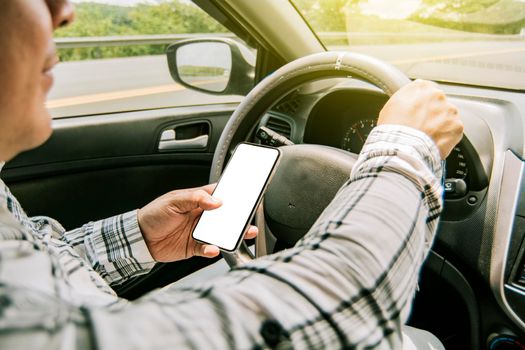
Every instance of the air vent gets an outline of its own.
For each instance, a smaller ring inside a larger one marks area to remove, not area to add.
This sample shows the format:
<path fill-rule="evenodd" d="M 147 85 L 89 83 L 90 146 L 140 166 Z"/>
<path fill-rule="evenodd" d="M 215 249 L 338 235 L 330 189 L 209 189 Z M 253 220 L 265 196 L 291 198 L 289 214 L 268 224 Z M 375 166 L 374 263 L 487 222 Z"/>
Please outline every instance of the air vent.
<path fill-rule="evenodd" d="M 291 133 L 291 127 L 290 123 L 286 121 L 276 117 L 270 116 L 267 121 L 265 126 L 285 137 L 289 139 L 290 139 Z"/>
<path fill-rule="evenodd" d="M 293 100 L 288 100 L 275 106 L 275 110 L 281 113 L 291 116 L 295 115 L 300 104 L 298 100 L 296 99 L 291 99 Z"/>
<path fill-rule="evenodd" d="M 518 270 L 515 282 L 517 284 L 523 288 L 525 288 L 525 260 L 521 265 L 521 269 Z"/>

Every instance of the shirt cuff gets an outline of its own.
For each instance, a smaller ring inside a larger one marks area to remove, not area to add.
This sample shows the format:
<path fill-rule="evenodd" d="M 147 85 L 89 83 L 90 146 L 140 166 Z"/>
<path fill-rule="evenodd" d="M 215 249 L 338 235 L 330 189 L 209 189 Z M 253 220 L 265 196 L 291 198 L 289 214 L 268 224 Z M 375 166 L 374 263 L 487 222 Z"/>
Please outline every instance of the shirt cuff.
<path fill-rule="evenodd" d="M 432 215 L 437 217 L 441 211 L 442 203 L 443 189 L 441 180 L 443 172 L 441 159 L 439 151 L 433 140 L 426 134 L 413 128 L 401 125 L 386 124 L 377 126 L 371 131 L 355 165 L 352 170 L 350 180 L 354 181 L 364 177 L 374 176 L 382 170 L 392 171 L 401 175 L 413 182 L 424 195 L 426 204 L 430 208 Z"/>
<path fill-rule="evenodd" d="M 425 205 L 428 211 L 427 224 L 429 228 L 425 237 L 426 245 L 428 249 L 432 243 L 436 226 L 443 207 L 442 164 L 439 150 L 431 138 L 421 131 L 403 125 L 381 125 L 374 128 L 369 135 L 350 176 L 351 181 L 372 177 L 376 177 L 384 171 L 398 174 L 414 184 L 421 193 Z"/>
<path fill-rule="evenodd" d="M 438 148 L 434 141 L 425 133 L 414 128 L 402 125 L 388 124 L 383 124 L 375 127 L 369 135 L 360 155 L 360 160 L 365 161 L 372 158 L 380 156 L 406 156 L 420 160 L 425 164 L 429 171 L 435 175 L 439 180 L 442 176 L 442 164 L 440 153 Z"/>
<path fill-rule="evenodd" d="M 149 272 L 156 263 L 150 253 L 144 240 L 137 219 L 137 209 L 123 214 L 99 221 L 93 223 L 92 232 L 85 239 L 85 243 L 87 254 L 92 262 L 93 266 L 105 280 L 114 285 L 119 284 L 131 277 Z"/>

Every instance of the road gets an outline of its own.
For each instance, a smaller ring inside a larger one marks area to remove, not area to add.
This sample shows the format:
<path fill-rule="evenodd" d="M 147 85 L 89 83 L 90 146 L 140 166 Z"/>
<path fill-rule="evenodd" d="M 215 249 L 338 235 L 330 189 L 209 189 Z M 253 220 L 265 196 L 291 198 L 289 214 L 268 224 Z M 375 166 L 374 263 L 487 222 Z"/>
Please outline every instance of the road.
<path fill-rule="evenodd" d="M 54 70 L 56 83 L 48 97 L 48 106 L 55 117 L 96 114 L 110 112 L 207 103 L 240 101 L 240 96 L 225 96 L 212 95 L 191 91 L 173 82 L 170 76 L 165 56 L 155 56 L 124 58 L 60 63 Z M 420 44 L 390 45 L 363 45 L 348 47 L 329 47 L 334 50 L 349 50 L 375 56 L 394 64 L 411 76 L 437 80 L 454 81 L 467 81 L 472 84 L 500 86 L 525 90 L 525 40 L 518 41 L 479 41 Z"/>
<path fill-rule="evenodd" d="M 363 46 L 355 47 L 354 51 L 372 55 L 383 59 L 399 67 L 411 77 L 423 77 L 428 79 L 459 82 L 463 81 L 476 85 L 502 86 L 518 89 L 525 89 L 525 40 L 520 41 L 474 42 L 456 42 L 419 45 Z"/>
<path fill-rule="evenodd" d="M 125 111 L 176 106 L 218 102 L 236 102 L 240 100 L 240 96 L 220 96 L 201 93 L 189 90 L 180 85 L 173 82 L 164 56 L 149 56 L 145 57 L 137 57 L 61 63 L 54 68 L 55 84 L 48 96 L 48 105 L 54 117 L 60 117 L 78 115 L 87 115 L 120 111 Z"/>

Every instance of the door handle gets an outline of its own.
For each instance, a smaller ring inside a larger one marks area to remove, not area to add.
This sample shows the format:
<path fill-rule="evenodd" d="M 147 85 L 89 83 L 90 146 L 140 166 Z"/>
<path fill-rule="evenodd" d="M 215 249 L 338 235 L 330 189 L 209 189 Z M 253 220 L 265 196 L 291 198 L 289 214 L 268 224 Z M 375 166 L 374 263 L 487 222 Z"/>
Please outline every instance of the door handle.
<path fill-rule="evenodd" d="M 161 151 L 166 151 L 179 150 L 201 148 L 206 148 L 208 144 L 209 135 L 203 135 L 193 138 L 189 139 L 177 140 L 163 140 L 162 137 L 157 148 Z"/>
<path fill-rule="evenodd" d="M 205 121 L 197 121 L 193 122 L 176 125 L 164 128 L 160 136 L 160 140 L 158 144 L 158 150 L 162 152 L 195 149 L 204 149 L 208 146 L 211 128 L 209 122 Z"/>

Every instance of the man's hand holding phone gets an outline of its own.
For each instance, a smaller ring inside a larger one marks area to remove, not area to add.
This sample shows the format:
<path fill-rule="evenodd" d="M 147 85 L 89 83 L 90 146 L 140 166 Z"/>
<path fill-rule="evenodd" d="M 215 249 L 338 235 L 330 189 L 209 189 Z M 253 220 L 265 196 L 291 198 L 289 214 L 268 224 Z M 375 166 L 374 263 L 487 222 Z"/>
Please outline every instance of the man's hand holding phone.
<path fill-rule="evenodd" d="M 192 238 L 192 232 L 201 214 L 206 210 L 213 210 L 218 208 L 223 204 L 211 196 L 216 184 L 212 184 L 203 187 L 172 191 L 158 198 L 138 211 L 138 220 L 140 228 L 151 255 L 157 262 L 171 262 L 186 259 L 196 255 L 211 258 L 217 256 L 220 251 L 218 247 L 211 245 L 199 243 Z M 244 238 L 249 239 L 255 238 L 258 232 L 256 226 L 250 226 Z"/>
<path fill-rule="evenodd" d="M 244 235 L 248 231 L 256 210 L 260 203 L 266 188 L 277 166 L 281 154 L 280 150 L 276 148 L 248 143 L 239 143 L 235 149 L 219 180 L 213 193 L 214 197 L 223 200 L 224 204 L 216 210 L 203 213 L 194 229 L 192 236 L 195 240 L 204 244 L 212 244 L 227 252 L 234 252 L 239 246 Z"/>

